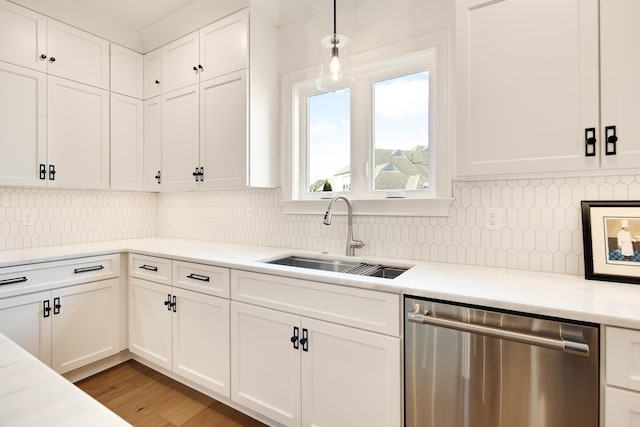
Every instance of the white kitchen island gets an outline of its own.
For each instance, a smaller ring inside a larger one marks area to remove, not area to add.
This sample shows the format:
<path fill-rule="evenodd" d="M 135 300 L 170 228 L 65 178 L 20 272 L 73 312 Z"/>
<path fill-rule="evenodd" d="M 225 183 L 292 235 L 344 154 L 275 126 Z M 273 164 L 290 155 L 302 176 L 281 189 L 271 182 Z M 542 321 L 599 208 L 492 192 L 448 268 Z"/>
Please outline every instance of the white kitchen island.
<path fill-rule="evenodd" d="M 62 426 L 66 427 L 79 426 L 106 426 L 113 427 L 130 425 L 122 419 L 6 337 L 0 333 L 0 406 L 2 410 L 2 426 Z"/>

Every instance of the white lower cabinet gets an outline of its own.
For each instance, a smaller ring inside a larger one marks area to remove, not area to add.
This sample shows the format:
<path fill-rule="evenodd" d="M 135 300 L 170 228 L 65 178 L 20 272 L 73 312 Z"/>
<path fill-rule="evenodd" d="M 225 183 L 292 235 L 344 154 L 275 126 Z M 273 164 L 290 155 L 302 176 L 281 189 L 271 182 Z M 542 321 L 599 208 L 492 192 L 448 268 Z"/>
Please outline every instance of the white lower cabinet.
<path fill-rule="evenodd" d="M 324 301 L 334 301 L 334 310 L 342 311 L 358 300 L 365 306 L 374 300 L 379 292 L 348 289 L 331 285 L 300 281 L 298 288 L 285 295 L 269 285 L 280 280 L 287 286 L 295 280 L 280 277 L 232 271 L 231 282 L 232 299 L 258 300 L 255 290 L 263 295 L 265 304 L 277 306 L 280 295 L 283 301 L 298 297 L 306 300 L 308 304 L 290 305 L 291 311 L 306 311 L 318 319 L 236 301 L 231 301 L 231 399 L 281 424 L 289 426 L 399 426 L 401 422 L 401 384 L 400 341 L 398 337 L 341 325 L 320 319 L 325 314 L 330 318 L 335 317 L 331 310 L 319 310 Z M 260 282 L 265 289 L 253 288 L 252 284 Z M 362 320 L 353 315 L 353 322 L 361 324 Z M 326 295 L 319 294 L 323 285 L 327 290 Z M 384 319 L 385 309 L 377 313 Z M 359 309 L 353 305 L 354 313 Z"/>
<path fill-rule="evenodd" d="M 130 312 L 130 351 L 135 354 L 161 367 L 171 371 L 223 396 L 229 397 L 229 300 L 209 295 L 136 278 L 130 278 L 130 294 L 129 298 Z"/>
<path fill-rule="evenodd" d="M 619 328 L 605 327 L 605 349 L 606 353 L 605 372 L 606 382 L 604 399 L 605 427 L 640 427 L 640 331 Z"/>
<path fill-rule="evenodd" d="M 58 372 L 64 373 L 115 354 L 119 351 L 119 279 L 109 279 L 96 282 L 66 287 L 49 291 L 11 297 L 0 300 L 0 331 L 22 347 Z"/>

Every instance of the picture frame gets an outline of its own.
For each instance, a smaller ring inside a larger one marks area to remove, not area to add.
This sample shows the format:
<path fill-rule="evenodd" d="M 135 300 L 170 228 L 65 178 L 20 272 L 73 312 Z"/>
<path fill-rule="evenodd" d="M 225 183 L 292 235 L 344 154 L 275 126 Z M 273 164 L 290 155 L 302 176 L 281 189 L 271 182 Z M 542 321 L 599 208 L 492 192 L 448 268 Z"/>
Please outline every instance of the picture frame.
<path fill-rule="evenodd" d="M 581 201 L 585 270 L 585 279 L 640 284 L 640 201 Z"/>

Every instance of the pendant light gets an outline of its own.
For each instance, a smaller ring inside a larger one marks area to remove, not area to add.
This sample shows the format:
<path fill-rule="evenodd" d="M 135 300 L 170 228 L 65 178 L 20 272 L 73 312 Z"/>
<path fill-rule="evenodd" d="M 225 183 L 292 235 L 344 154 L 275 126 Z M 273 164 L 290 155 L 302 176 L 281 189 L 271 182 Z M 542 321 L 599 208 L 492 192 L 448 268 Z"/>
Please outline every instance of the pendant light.
<path fill-rule="evenodd" d="M 318 89 L 324 92 L 334 92 L 352 88 L 355 83 L 351 66 L 351 59 L 349 53 L 349 39 L 345 36 L 337 33 L 336 28 L 336 0 L 333 1 L 333 33 L 322 38 L 321 42 L 319 58 L 319 67 L 316 81 L 316 85 Z"/>

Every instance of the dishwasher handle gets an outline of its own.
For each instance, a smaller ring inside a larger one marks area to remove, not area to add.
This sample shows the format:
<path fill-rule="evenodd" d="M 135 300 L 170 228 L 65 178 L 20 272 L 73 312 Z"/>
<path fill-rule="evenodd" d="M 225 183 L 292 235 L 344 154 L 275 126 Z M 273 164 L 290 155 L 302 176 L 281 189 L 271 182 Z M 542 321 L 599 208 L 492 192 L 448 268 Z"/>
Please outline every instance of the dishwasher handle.
<path fill-rule="evenodd" d="M 410 311 L 407 315 L 407 320 L 412 323 L 425 324 L 488 336 L 517 342 L 532 345 L 553 349 L 580 356 L 589 357 L 590 353 L 590 349 L 588 344 L 562 339 L 554 339 L 483 325 L 442 318 L 433 317 L 428 312 L 423 314 Z"/>

